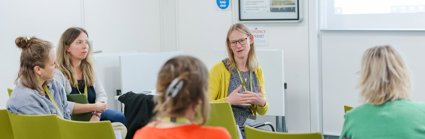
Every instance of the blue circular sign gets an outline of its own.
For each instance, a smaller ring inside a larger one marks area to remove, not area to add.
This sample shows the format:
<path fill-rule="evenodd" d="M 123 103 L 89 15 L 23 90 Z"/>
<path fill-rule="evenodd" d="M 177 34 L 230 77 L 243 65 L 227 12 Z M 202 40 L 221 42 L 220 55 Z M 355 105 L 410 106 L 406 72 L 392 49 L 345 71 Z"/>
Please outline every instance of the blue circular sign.
<path fill-rule="evenodd" d="M 230 0 L 216 0 L 216 3 L 219 8 L 223 10 L 227 9 L 228 8 L 230 4 Z"/>

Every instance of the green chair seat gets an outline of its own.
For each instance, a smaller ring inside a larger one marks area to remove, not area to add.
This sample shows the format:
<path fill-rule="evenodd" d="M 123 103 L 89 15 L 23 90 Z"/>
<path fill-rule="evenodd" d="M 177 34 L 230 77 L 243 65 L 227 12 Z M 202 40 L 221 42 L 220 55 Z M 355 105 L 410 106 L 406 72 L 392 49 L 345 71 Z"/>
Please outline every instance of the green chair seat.
<path fill-rule="evenodd" d="M 4 109 L 0 109 L 0 139 L 14 139 L 12 128 L 10 120 L 8 113 L 8 111 Z"/>
<path fill-rule="evenodd" d="M 238 139 L 240 138 L 239 134 L 239 130 L 235 121 L 231 107 L 229 103 L 210 103 L 210 107 L 211 106 L 209 118 L 206 124 L 204 125 L 210 126 L 214 126 L 223 127 L 227 129 L 233 139 Z"/>
<path fill-rule="evenodd" d="M 290 133 L 276 132 L 272 132 L 254 128 L 249 126 L 245 126 L 246 139 L 323 139 L 323 135 L 320 133 Z"/>
<path fill-rule="evenodd" d="M 13 91 L 13 89 L 9 88 L 7 88 L 8 93 L 9 97 L 10 97 Z"/>
<path fill-rule="evenodd" d="M 62 131 L 62 139 L 115 139 L 114 131 L 110 122 L 108 121 L 93 122 L 75 121 L 60 119 L 58 121 L 60 127 Z"/>
<path fill-rule="evenodd" d="M 8 113 L 11 123 L 14 139 L 61 139 L 60 129 L 58 124 L 57 119 L 60 119 L 55 115 L 25 115 L 15 114 L 8 112 Z"/>
<path fill-rule="evenodd" d="M 351 110 L 353 107 L 346 105 L 344 105 L 344 111 L 345 113 Z"/>

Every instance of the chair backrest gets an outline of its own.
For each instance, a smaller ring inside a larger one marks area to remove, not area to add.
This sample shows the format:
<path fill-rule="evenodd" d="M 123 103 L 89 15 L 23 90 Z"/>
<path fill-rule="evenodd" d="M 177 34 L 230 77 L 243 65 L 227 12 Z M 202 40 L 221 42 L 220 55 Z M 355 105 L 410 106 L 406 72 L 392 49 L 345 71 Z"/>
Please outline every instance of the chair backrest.
<path fill-rule="evenodd" d="M 261 138 L 268 139 L 323 139 L 323 135 L 320 133 L 290 133 L 276 132 L 272 132 L 254 128 L 249 126 L 245 126 L 245 129 L 246 139 L 263 139 Z"/>
<path fill-rule="evenodd" d="M 11 139 L 15 138 L 13 137 L 13 133 L 10 120 L 9 118 L 8 111 L 4 109 L 0 109 L 0 138 L 3 139 Z"/>
<path fill-rule="evenodd" d="M 67 95 L 67 100 L 69 101 L 78 103 L 83 104 L 87 104 L 88 102 L 87 97 L 85 95 L 81 94 L 69 94 L 71 95 Z M 89 111 L 88 113 L 77 114 L 73 114 L 71 115 L 71 119 L 77 121 L 89 121 L 92 115 Z"/>
<path fill-rule="evenodd" d="M 235 121 L 231 107 L 229 103 L 210 103 L 211 108 L 209 118 L 206 124 L 204 125 L 211 126 L 217 126 L 226 128 L 230 134 L 232 138 L 233 139 L 239 139 L 239 130 Z"/>
<path fill-rule="evenodd" d="M 67 120 L 63 119 L 59 119 L 58 121 L 61 129 L 62 138 L 65 139 L 115 139 L 115 134 L 110 122 L 108 121 L 93 122 L 75 121 Z"/>
<path fill-rule="evenodd" d="M 9 97 L 10 97 L 13 91 L 13 89 L 9 88 L 7 88 L 8 93 Z"/>
<path fill-rule="evenodd" d="M 344 106 L 344 111 L 345 113 L 351 110 L 353 108 L 351 106 L 345 105 Z"/>
<path fill-rule="evenodd" d="M 43 139 L 61 139 L 60 128 L 59 130 L 58 120 L 57 122 L 58 117 L 55 115 L 22 115 L 10 113 L 8 113 L 11 122 L 13 134 L 15 139 L 38 139 L 36 138 Z"/>

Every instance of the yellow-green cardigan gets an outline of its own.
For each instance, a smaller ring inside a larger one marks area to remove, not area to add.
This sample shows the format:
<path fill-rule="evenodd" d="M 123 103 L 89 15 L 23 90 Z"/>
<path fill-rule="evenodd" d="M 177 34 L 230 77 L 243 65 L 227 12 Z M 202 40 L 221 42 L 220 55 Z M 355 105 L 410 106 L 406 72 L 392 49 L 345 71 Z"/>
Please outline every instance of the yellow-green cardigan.
<path fill-rule="evenodd" d="M 223 62 L 221 61 L 217 63 L 213 66 L 213 67 L 209 73 L 209 86 L 208 90 L 209 94 L 209 100 L 214 103 L 215 102 L 226 102 L 226 98 L 228 95 L 228 90 L 230 79 L 231 74 L 226 68 Z M 255 71 L 255 74 L 258 80 L 258 83 L 261 88 L 263 95 L 264 100 L 266 98 L 265 94 L 264 79 L 262 70 L 260 66 L 258 66 Z M 266 100 L 266 105 L 263 107 L 255 105 L 251 105 L 251 110 L 254 115 L 258 114 L 263 115 L 267 112 L 268 108 L 268 104 Z"/>

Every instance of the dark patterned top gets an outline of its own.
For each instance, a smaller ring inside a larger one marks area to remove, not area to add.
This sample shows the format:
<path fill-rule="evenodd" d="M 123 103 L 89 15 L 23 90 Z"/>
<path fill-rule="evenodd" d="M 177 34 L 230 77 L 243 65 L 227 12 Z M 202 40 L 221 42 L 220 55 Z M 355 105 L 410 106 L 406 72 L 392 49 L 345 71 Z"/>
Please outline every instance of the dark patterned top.
<path fill-rule="evenodd" d="M 238 126 L 243 127 L 244 124 L 247 118 L 253 115 L 251 111 L 250 110 L 250 106 L 242 106 L 232 105 L 232 110 L 234 114 L 235 119 L 238 125 Z M 244 80 L 247 91 L 251 91 L 250 80 L 249 74 L 251 73 L 252 79 L 252 83 L 253 87 L 252 92 L 258 93 L 258 80 L 254 72 L 250 72 L 246 71 L 248 72 L 240 72 L 243 80 Z M 235 71 L 231 71 L 231 75 L 228 90 L 228 95 L 230 95 L 234 89 L 235 89 L 241 85 L 241 81 L 237 72 L 237 70 L 233 70 Z M 240 92 L 238 93 L 242 93 L 244 90 L 244 88 L 242 87 Z"/>

